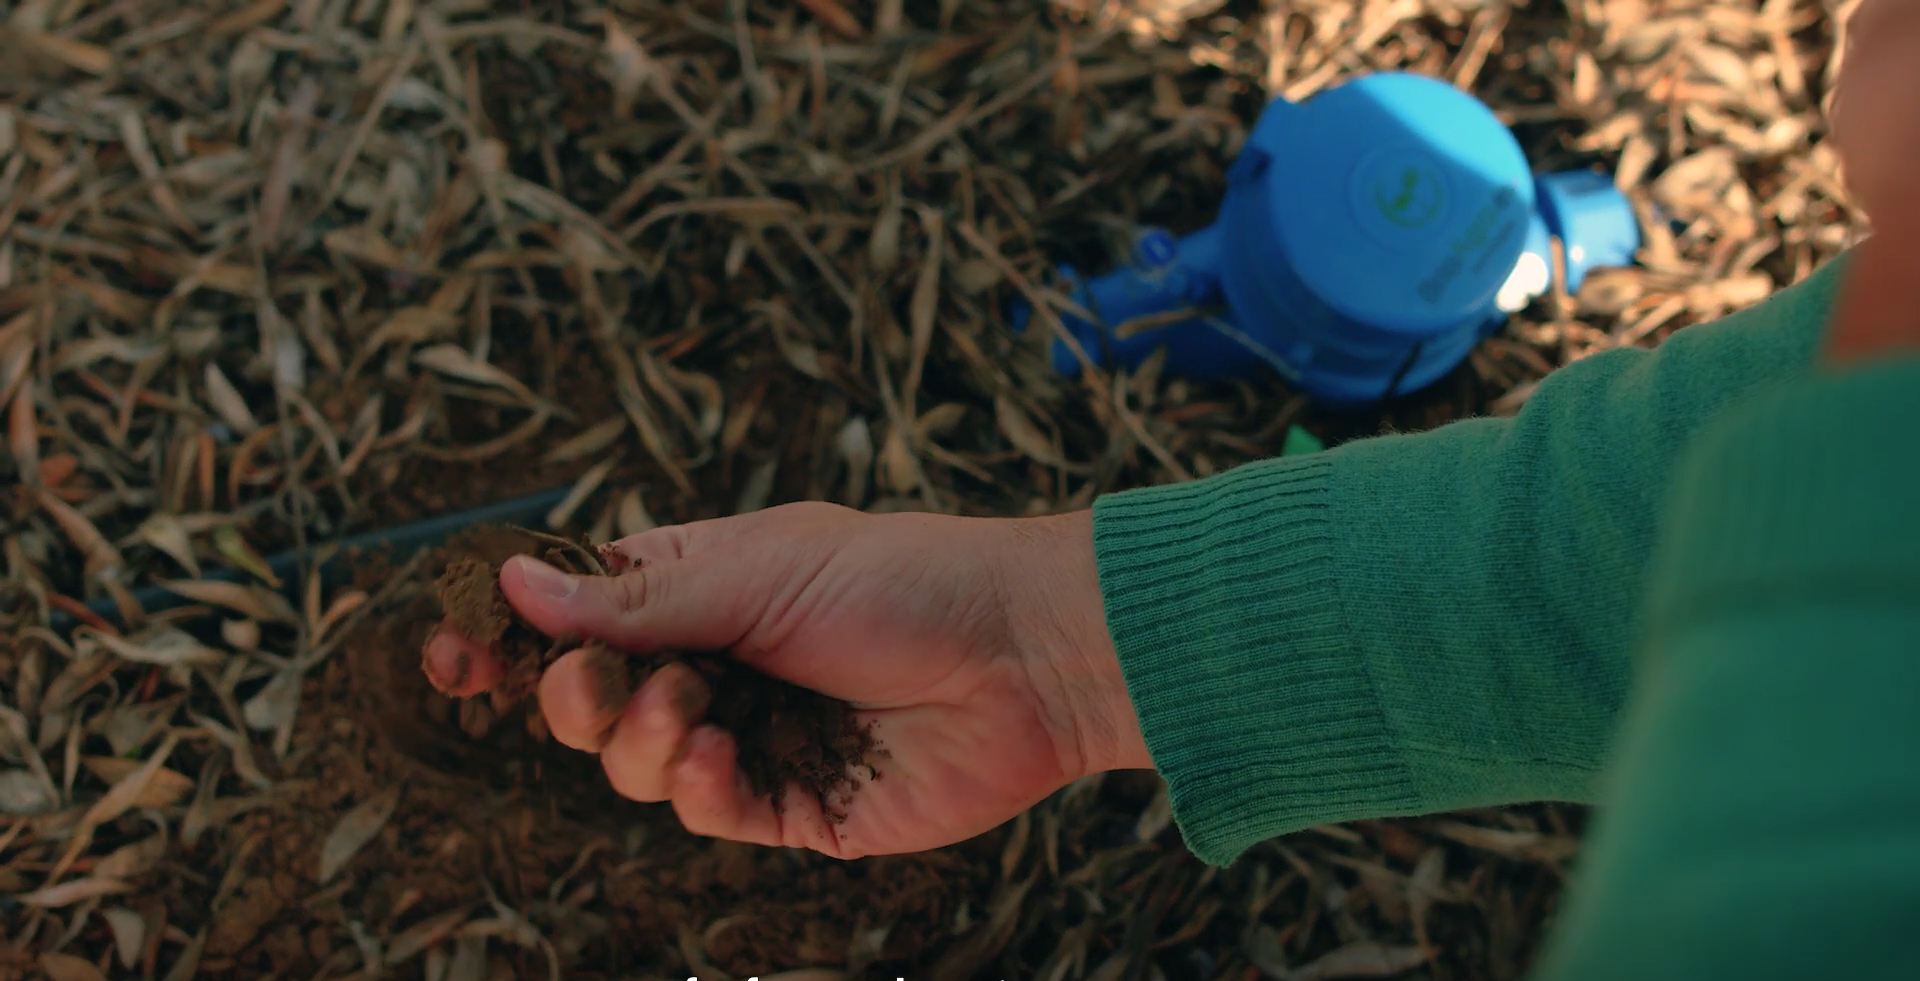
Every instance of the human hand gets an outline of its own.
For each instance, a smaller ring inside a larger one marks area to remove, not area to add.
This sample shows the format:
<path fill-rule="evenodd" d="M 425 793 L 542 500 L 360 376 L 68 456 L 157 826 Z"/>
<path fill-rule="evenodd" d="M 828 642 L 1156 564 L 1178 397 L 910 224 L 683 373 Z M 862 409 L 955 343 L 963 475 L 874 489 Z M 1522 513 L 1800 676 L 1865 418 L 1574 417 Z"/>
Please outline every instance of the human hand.
<path fill-rule="evenodd" d="M 1853 254 L 1825 351 L 1828 363 L 1840 364 L 1920 350 L 1920 182 L 1913 177 L 1914 162 L 1920 159 L 1920 59 L 1920 0 L 1865 0 L 1846 24 L 1846 47 L 1834 108 L 1833 133 L 1849 190 L 1871 220 L 1873 233 Z"/>
<path fill-rule="evenodd" d="M 588 647 L 561 656 L 539 681 L 538 706 L 556 740 L 599 755 L 614 790 L 637 801 L 670 801 L 683 824 L 695 834 L 807 848 L 843 858 L 924 850 L 957 842 L 998 826 L 1072 780 L 1101 770 L 1151 766 L 1106 629 L 1094 560 L 1090 512 L 1030 519 L 984 519 L 921 514 L 873 515 L 822 503 L 799 503 L 732 517 L 656 529 L 614 543 L 637 567 L 617 577 L 569 577 L 525 556 L 507 562 L 500 577 L 508 602 L 545 633 L 598 639 L 616 650 Z M 701 720 L 709 695 L 695 672 L 677 664 L 657 671 L 624 704 L 600 704 L 597 658 L 672 650 L 728 650 L 747 666 L 852 703 L 886 749 L 880 780 L 859 785 L 838 824 L 829 823 L 817 798 L 789 791 L 782 811 L 748 793 L 735 764 L 735 744 L 726 732 Z M 505 669 L 487 650 L 443 626 L 427 644 L 425 667 L 443 687 L 463 696 L 488 689 Z"/>

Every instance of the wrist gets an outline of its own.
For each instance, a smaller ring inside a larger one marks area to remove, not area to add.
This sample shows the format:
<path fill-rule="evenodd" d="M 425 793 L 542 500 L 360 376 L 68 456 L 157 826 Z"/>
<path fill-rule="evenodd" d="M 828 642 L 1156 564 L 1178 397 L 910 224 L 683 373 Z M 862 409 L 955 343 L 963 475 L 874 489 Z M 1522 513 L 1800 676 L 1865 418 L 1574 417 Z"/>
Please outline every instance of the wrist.
<path fill-rule="evenodd" d="M 1012 623 L 1020 637 L 1042 698 L 1056 704 L 1079 747 L 1080 771 L 1070 778 L 1117 769 L 1148 769 L 1153 767 L 1107 624 L 1094 549 L 1092 511 L 1085 511 L 1016 520 L 1014 553 L 1006 567 L 1018 583 L 1010 590 Z"/>

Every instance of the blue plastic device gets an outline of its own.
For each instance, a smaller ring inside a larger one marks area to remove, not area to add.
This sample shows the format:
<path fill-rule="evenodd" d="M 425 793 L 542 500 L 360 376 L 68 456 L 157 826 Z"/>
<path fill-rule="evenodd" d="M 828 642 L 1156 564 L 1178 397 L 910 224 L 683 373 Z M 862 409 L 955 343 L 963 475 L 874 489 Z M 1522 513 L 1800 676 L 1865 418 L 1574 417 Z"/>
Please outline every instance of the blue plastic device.
<path fill-rule="evenodd" d="M 1094 363 L 1134 367 L 1162 346 L 1168 350 L 1167 373 L 1203 379 L 1242 376 L 1270 367 L 1325 405 L 1363 404 L 1426 387 L 1447 374 L 1506 319 L 1552 287 L 1551 238 L 1564 243 L 1569 292 L 1595 267 L 1628 265 L 1640 244 L 1640 227 L 1631 206 L 1607 176 L 1589 170 L 1535 176 L 1513 135 L 1482 102 L 1442 81 L 1408 73 L 1380 73 L 1354 79 L 1297 103 L 1275 99 L 1262 113 L 1228 175 L 1227 191 L 1215 224 L 1180 239 L 1157 227 L 1139 231 L 1126 264 L 1102 277 L 1086 279 L 1062 266 L 1074 302 L 1094 317 L 1061 316 Z M 1082 364 L 1064 340 L 1055 337 L 1050 358 L 1056 370 L 1074 377 Z M 1025 332 L 1033 311 L 1019 302 L 1010 313 L 1015 330 Z"/>

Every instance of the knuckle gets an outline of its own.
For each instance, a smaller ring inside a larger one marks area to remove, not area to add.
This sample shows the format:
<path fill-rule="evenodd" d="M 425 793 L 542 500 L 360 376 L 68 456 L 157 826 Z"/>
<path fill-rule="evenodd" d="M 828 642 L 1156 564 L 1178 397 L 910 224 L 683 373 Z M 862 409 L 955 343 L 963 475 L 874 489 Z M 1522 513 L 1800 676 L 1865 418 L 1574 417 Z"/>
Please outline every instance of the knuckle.
<path fill-rule="evenodd" d="M 678 795 L 673 798 L 672 803 L 677 817 L 686 831 L 697 836 L 719 838 L 729 837 L 734 828 L 729 814 L 707 801 L 693 801 L 686 795 Z"/>
<path fill-rule="evenodd" d="M 553 730 L 554 738 L 563 745 L 578 752 L 595 753 L 602 751 L 606 740 L 604 734 L 575 731 L 564 734 L 557 728 L 553 728 L 550 721 L 549 725 Z"/>
<path fill-rule="evenodd" d="M 609 580 L 612 598 L 617 609 L 624 612 L 639 611 L 659 602 L 662 596 L 664 583 L 663 578 L 657 567 L 639 566 Z"/>
<path fill-rule="evenodd" d="M 639 802 L 657 802 L 665 798 L 660 786 L 662 782 L 656 775 L 648 774 L 644 767 L 632 765 L 618 754 L 602 752 L 602 765 L 612 789 L 623 797 Z"/>
<path fill-rule="evenodd" d="M 819 501 L 804 501 L 791 504 L 795 516 L 816 521 L 829 521 L 862 514 L 859 510 L 835 502 Z"/>
<path fill-rule="evenodd" d="M 846 515 L 861 513 L 856 510 L 837 503 L 824 501 L 795 501 L 771 506 L 738 517 L 744 521 L 752 522 L 752 526 L 761 528 L 780 526 L 790 529 L 805 526 L 815 526 L 832 521 Z"/>
<path fill-rule="evenodd" d="M 618 540 L 613 547 L 630 561 L 641 566 L 678 560 L 687 554 L 693 537 L 693 528 L 685 525 L 671 525 L 655 528 Z"/>
<path fill-rule="evenodd" d="M 585 727 L 569 716 L 555 713 L 546 715 L 548 729 L 554 739 L 570 749 L 585 752 L 598 752 L 603 748 L 608 734 Z"/>

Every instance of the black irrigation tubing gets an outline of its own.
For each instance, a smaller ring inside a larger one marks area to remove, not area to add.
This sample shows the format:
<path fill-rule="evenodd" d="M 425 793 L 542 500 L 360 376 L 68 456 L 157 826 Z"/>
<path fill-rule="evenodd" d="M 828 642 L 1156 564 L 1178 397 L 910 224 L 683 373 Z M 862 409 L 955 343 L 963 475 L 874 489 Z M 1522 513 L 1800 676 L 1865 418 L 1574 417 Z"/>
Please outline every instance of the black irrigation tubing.
<path fill-rule="evenodd" d="M 571 487 L 561 487 L 524 496 L 331 541 L 310 544 L 306 551 L 309 558 L 325 547 L 333 549 L 322 569 L 359 550 L 390 548 L 396 559 L 403 559 L 419 549 L 439 545 L 458 532 L 477 526 L 507 523 L 533 526 L 571 493 Z M 145 612 L 159 612 L 193 602 L 162 586 L 150 585 L 131 592 L 134 599 Z M 300 552 L 289 550 L 267 559 L 267 565 L 291 597 L 302 576 Z M 118 606 L 108 594 L 86 603 L 87 609 L 102 618 L 123 625 Z M 238 568 L 224 567 L 208 570 L 201 579 L 236 582 L 252 578 L 251 574 Z M 64 636 L 82 622 L 66 611 L 54 610 L 48 625 Z"/>

